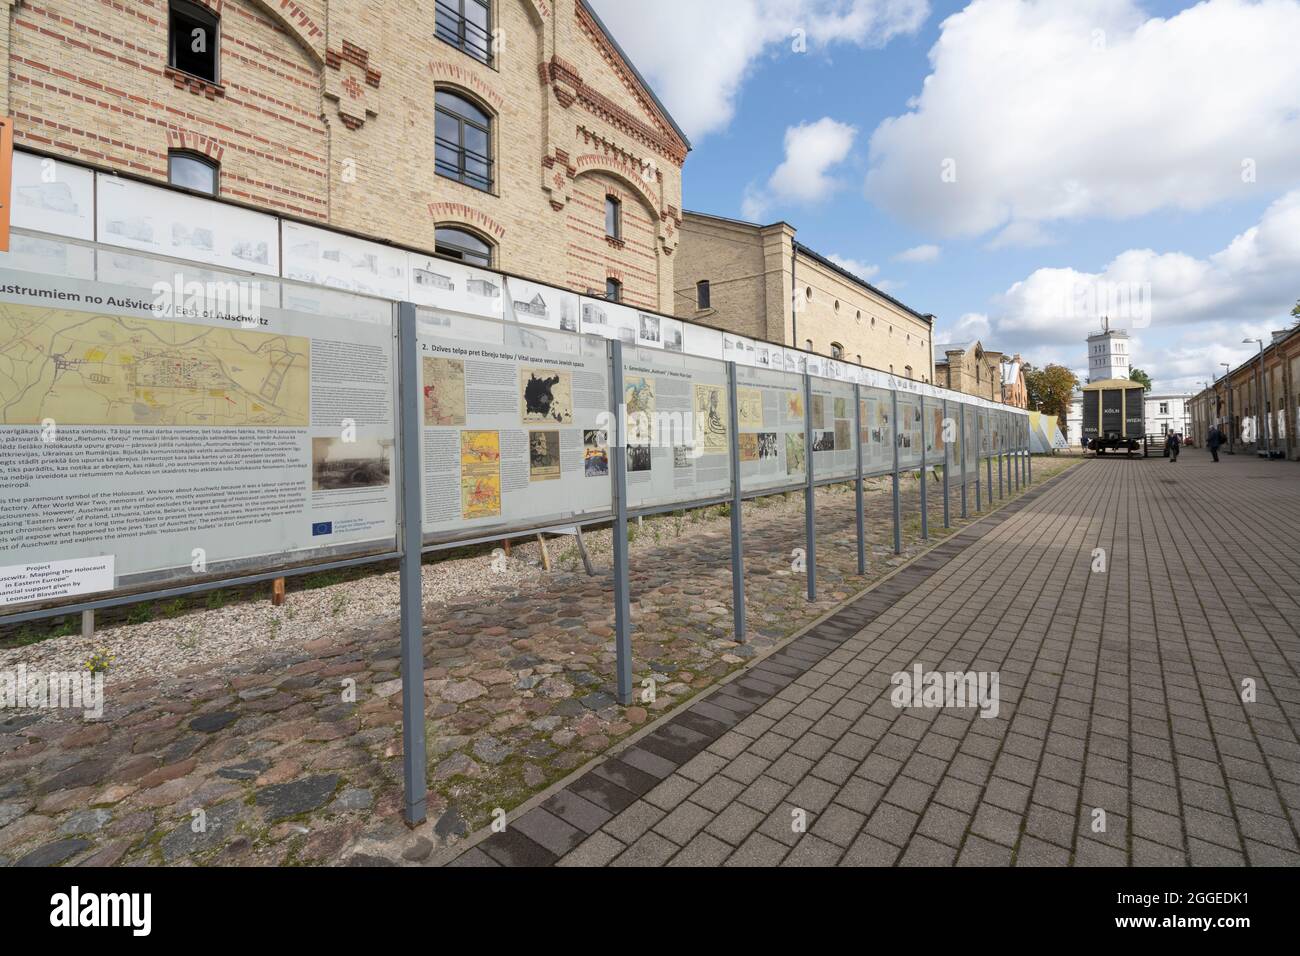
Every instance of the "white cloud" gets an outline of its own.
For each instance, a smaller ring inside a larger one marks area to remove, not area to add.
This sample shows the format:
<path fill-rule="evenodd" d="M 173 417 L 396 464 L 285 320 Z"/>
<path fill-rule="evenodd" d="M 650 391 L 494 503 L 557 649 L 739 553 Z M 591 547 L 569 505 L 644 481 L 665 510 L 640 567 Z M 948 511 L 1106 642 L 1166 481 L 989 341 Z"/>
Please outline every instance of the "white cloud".
<path fill-rule="evenodd" d="M 896 36 L 914 34 L 929 16 L 929 0 L 669 0 L 647 3 L 628 0 L 591 0 L 597 12 L 675 118 L 693 140 L 726 127 L 734 114 L 736 100 L 747 74 L 759 57 L 780 52 L 794 54 L 802 36 L 806 50 L 817 50 L 840 42 L 865 47 L 881 47 Z"/>
<path fill-rule="evenodd" d="M 989 250 L 996 250 L 1006 248 L 1035 248 L 1053 244 L 1055 240 L 1036 222 L 1017 221 L 1007 224 L 986 246 Z"/>
<path fill-rule="evenodd" d="M 931 244 L 923 244 L 909 249 L 894 256 L 895 261 L 907 263 L 927 263 L 937 260 L 941 253 L 940 246 Z"/>
<path fill-rule="evenodd" d="M 1081 356 L 1086 336 L 1100 327 L 1102 314 L 1112 317 L 1112 326 L 1136 329 L 1142 338 L 1134 341 L 1134 363 L 1150 373 L 1162 389 L 1187 387 L 1221 371 L 1219 362 L 1240 363 L 1252 353 L 1252 347 L 1240 343 L 1245 336 L 1269 339 L 1271 331 L 1291 324 L 1289 312 L 1300 292 L 1300 188 L 1271 203 L 1258 223 L 1237 236 L 1220 251 L 1202 259 L 1177 252 L 1135 249 L 1122 252 L 1097 273 L 1070 268 L 1040 268 L 996 298 L 991 320 L 997 347 L 1046 353 L 1057 347 L 1069 347 L 1071 355 Z"/>
<path fill-rule="evenodd" d="M 1161 209 L 1199 209 L 1223 200 L 1280 193 L 1300 183 L 1300 58 L 1295 55 L 1295 38 L 1300 35 L 1300 2 L 1293 0 L 1206 0 L 1167 19 L 1148 17 L 1133 0 L 977 0 L 946 20 L 931 54 L 931 72 L 906 114 L 883 121 L 872 134 L 867 194 L 876 203 L 916 227 L 947 236 L 978 236 L 1002 229 L 997 245 L 1033 245 L 1045 240 L 1036 224 L 1092 217 L 1129 218 Z"/>
<path fill-rule="evenodd" d="M 850 258 L 843 257 L 832 253 L 827 258 L 836 265 L 864 281 L 870 281 L 879 271 L 879 267 Z"/>
<path fill-rule="evenodd" d="M 856 128 L 827 117 L 787 128 L 784 139 L 785 157 L 763 187 L 748 186 L 742 204 L 742 214 L 746 219 L 762 220 L 775 202 L 813 203 L 827 198 L 839 185 L 829 172 L 848 156 L 857 134 Z"/>
<path fill-rule="evenodd" d="M 981 313 L 966 313 L 961 316 L 954 326 L 936 331 L 934 340 L 936 344 L 966 343 L 976 339 L 985 339 L 989 335 L 992 326 L 988 315 Z"/>

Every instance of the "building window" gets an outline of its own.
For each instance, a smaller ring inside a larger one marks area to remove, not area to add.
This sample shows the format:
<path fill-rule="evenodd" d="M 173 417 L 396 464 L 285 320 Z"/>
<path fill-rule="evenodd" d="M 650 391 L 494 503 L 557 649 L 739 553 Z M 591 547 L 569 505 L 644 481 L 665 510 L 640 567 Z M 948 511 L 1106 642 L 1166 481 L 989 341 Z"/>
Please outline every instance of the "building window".
<path fill-rule="evenodd" d="M 807 301 L 811 301 L 813 297 L 813 292 L 810 286 L 806 287 L 805 294 Z"/>
<path fill-rule="evenodd" d="M 491 246 L 473 234 L 465 230 L 447 227 L 449 228 L 436 228 L 435 251 L 439 254 L 463 261 L 468 264 L 487 267 L 491 264 Z"/>
<path fill-rule="evenodd" d="M 913 367 L 909 365 L 905 367 L 905 375 L 909 380 L 913 378 Z"/>
<path fill-rule="evenodd" d="M 861 365 L 862 365 L 862 357 L 860 353 L 856 355 L 856 364 Z"/>
<path fill-rule="evenodd" d="M 833 309 L 838 314 L 840 310 L 840 302 L 835 299 Z"/>
<path fill-rule="evenodd" d="M 196 4 L 182 0 L 171 0 L 169 23 L 169 65 L 175 69 L 215 84 L 218 80 L 218 50 L 219 18 Z"/>
<path fill-rule="evenodd" d="M 619 280 L 612 278 L 608 278 L 606 282 L 606 291 L 605 298 L 609 301 L 617 303 L 622 302 L 622 292 L 623 288 L 622 284 Z"/>
<path fill-rule="evenodd" d="M 860 310 L 856 310 L 855 321 L 859 323 L 861 322 L 862 315 Z"/>
<path fill-rule="evenodd" d="M 702 310 L 711 308 L 711 292 L 709 280 L 702 280 L 697 282 L 697 309 Z"/>
<path fill-rule="evenodd" d="M 169 152 L 168 163 L 168 181 L 173 185 L 212 196 L 218 195 L 218 165 L 213 161 L 199 155 L 180 151 Z"/>
<path fill-rule="evenodd" d="M 1164 415 L 1169 414 L 1169 406 L 1167 402 L 1161 402 L 1159 405 L 1159 414 Z"/>
<path fill-rule="evenodd" d="M 435 165 L 438 174 L 483 191 L 490 191 L 493 185 L 491 151 L 491 117 L 464 98 L 448 91 L 440 90 L 436 92 Z"/>
<path fill-rule="evenodd" d="M 841 343 L 831 342 L 831 358 L 838 360 L 842 360 L 844 356 L 844 349 Z"/>
<path fill-rule="evenodd" d="M 622 222 L 621 218 L 622 204 L 620 200 L 611 196 L 607 196 L 605 202 L 605 228 L 606 236 L 612 239 L 622 241 L 621 231 Z"/>
<path fill-rule="evenodd" d="M 805 342 L 805 350 L 811 353 L 815 351 L 813 345 L 813 340 L 807 339 Z"/>
<path fill-rule="evenodd" d="M 482 62 L 489 63 L 492 57 L 492 43 L 489 5 L 487 0 L 436 0 L 435 33 L 437 37 Z"/>

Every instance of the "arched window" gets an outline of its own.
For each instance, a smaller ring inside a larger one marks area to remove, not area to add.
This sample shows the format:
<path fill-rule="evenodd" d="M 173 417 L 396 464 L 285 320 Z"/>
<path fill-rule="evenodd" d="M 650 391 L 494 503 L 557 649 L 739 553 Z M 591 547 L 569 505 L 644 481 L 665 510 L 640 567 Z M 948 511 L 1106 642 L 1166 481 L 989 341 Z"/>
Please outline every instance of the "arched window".
<path fill-rule="evenodd" d="M 810 338 L 805 341 L 805 350 L 811 353 L 815 351 L 813 346 L 813 342 Z"/>
<path fill-rule="evenodd" d="M 187 0 L 171 0 L 169 15 L 169 44 L 168 65 L 172 68 L 215 84 L 218 80 L 218 54 L 219 18 L 205 8 Z"/>
<path fill-rule="evenodd" d="M 446 90 L 438 90 L 436 94 L 435 167 L 438 174 L 483 191 L 491 191 L 493 184 L 491 149 L 491 117 L 481 109 L 463 97 Z"/>
<path fill-rule="evenodd" d="M 212 196 L 218 195 L 218 164 L 204 156 L 183 151 L 171 151 L 168 157 L 168 181 L 173 185 Z"/>
<path fill-rule="evenodd" d="M 909 380 L 913 378 L 913 367 L 909 365 L 905 367 L 905 375 Z"/>
<path fill-rule="evenodd" d="M 614 278 L 607 278 L 606 285 L 606 293 L 605 297 L 608 301 L 618 303 L 622 302 L 623 286 L 622 282 Z"/>
<path fill-rule="evenodd" d="M 488 243 L 469 231 L 453 227 L 440 227 L 436 229 L 435 252 L 474 265 L 486 267 L 491 266 L 492 248 Z"/>
<path fill-rule="evenodd" d="M 833 359 L 842 360 L 844 356 L 844 348 L 842 344 L 835 342 L 831 342 L 831 355 Z"/>

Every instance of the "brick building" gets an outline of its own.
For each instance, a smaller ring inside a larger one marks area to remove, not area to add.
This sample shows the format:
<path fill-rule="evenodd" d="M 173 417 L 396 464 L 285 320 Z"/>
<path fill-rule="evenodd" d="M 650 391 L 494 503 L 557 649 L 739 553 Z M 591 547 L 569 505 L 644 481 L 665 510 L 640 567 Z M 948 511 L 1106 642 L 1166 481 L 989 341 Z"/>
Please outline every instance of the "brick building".
<path fill-rule="evenodd" d="M 1300 460 L 1300 438 L 1296 435 L 1300 424 L 1300 325 L 1273 334 L 1271 341 L 1263 342 L 1262 352 L 1234 368 L 1187 401 L 1192 436 L 1197 444 L 1202 444 L 1211 424 L 1217 424 L 1230 440 L 1233 451 L 1259 455 L 1270 450 L 1290 460 Z"/>
<path fill-rule="evenodd" d="M 1027 385 L 1025 377 L 1025 364 L 1019 353 L 1011 357 L 1003 356 L 1001 364 L 1001 401 L 1006 404 L 1023 409 L 1028 409 L 1028 398 Z"/>
<path fill-rule="evenodd" d="M 672 312 L 674 252 L 679 238 L 681 173 L 688 141 L 584 0 L 21 0 L 1 0 L 0 39 L 9 64 L 0 81 L 4 109 L 14 117 L 16 146 L 206 193 L 299 220 L 515 272 L 579 291 L 617 295 L 632 305 Z"/>
<path fill-rule="evenodd" d="M 1002 388 L 1002 363 L 1003 353 L 985 350 L 979 340 L 973 340 L 967 343 L 942 343 L 934 346 L 935 383 L 940 386 L 993 401 L 1003 401 Z"/>
<path fill-rule="evenodd" d="M 930 354 L 933 317 L 915 311 L 795 240 L 795 228 L 784 222 L 761 225 L 688 211 L 682 223 L 680 253 L 676 267 L 675 313 L 678 317 L 751 337 L 841 359 L 931 384 L 934 380 Z"/>

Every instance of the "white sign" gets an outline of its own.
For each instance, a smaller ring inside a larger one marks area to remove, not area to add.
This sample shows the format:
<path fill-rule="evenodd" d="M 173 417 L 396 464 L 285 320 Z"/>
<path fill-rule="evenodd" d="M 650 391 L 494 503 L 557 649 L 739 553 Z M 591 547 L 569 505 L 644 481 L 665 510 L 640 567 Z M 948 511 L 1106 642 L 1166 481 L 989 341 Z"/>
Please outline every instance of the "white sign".
<path fill-rule="evenodd" d="M 0 568 L 0 605 L 5 605 L 52 600 L 57 598 L 112 590 L 115 584 L 113 555 L 17 565 Z"/>

